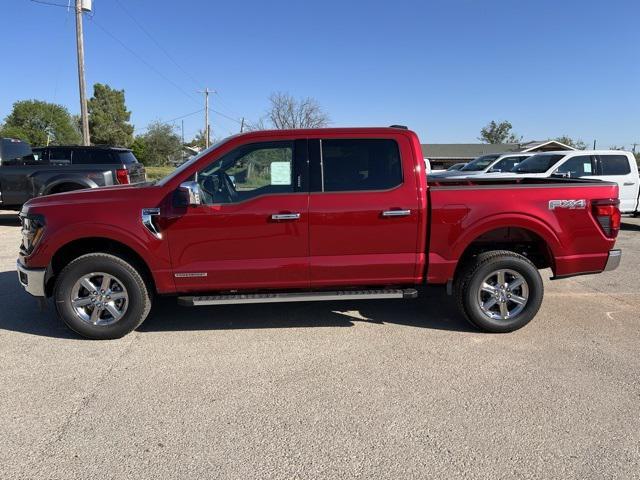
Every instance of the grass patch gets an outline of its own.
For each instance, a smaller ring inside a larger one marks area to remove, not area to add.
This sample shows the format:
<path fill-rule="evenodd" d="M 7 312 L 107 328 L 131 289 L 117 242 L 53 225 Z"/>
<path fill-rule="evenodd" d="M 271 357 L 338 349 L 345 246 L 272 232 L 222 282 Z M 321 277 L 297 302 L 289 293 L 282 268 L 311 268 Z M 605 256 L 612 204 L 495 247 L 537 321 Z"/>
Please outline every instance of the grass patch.
<path fill-rule="evenodd" d="M 151 181 L 158 180 L 166 176 L 175 170 L 175 167 L 169 166 L 145 166 L 147 179 Z"/>

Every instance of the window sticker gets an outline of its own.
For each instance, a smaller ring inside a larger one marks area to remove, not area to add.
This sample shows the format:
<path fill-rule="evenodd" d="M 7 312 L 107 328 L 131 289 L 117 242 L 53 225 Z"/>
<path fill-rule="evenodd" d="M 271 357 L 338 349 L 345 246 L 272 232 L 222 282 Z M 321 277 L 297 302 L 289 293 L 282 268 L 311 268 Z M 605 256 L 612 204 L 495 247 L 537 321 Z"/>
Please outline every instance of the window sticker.
<path fill-rule="evenodd" d="M 583 166 L 584 173 L 588 174 L 592 173 L 592 167 L 590 162 L 588 163 L 584 163 L 584 168 Z"/>
<path fill-rule="evenodd" d="M 271 171 L 271 185 L 291 185 L 291 162 L 272 162 L 270 167 Z"/>

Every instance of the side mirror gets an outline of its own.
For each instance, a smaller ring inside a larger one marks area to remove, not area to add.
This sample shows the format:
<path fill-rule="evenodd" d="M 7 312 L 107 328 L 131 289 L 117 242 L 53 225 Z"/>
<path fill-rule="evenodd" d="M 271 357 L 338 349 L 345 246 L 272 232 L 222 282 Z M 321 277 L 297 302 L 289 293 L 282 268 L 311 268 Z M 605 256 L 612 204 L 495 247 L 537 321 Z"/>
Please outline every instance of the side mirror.
<path fill-rule="evenodd" d="M 497 168 L 493 168 L 489 170 L 489 173 L 501 173 L 502 171 L 501 169 Z"/>
<path fill-rule="evenodd" d="M 201 199 L 202 199 L 201 191 L 199 185 L 196 181 L 187 181 L 180 184 L 179 190 L 184 196 L 187 201 L 187 205 L 192 206 L 200 205 L 202 203 Z"/>
<path fill-rule="evenodd" d="M 569 172 L 560 172 L 556 171 L 552 173 L 553 178 L 554 177 L 561 178 L 571 178 L 571 173 Z"/>

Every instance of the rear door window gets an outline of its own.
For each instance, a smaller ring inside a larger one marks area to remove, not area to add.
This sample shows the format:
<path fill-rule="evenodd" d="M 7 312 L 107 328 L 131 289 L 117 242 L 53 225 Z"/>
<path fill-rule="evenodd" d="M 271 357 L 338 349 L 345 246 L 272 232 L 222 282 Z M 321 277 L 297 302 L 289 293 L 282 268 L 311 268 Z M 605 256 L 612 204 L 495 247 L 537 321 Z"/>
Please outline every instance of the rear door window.
<path fill-rule="evenodd" d="M 592 156 L 586 155 L 579 155 L 581 156 L 576 156 L 569 159 L 560 166 L 555 172 L 559 174 L 567 174 L 572 178 L 579 178 L 581 177 L 595 175 L 595 165 Z"/>
<path fill-rule="evenodd" d="M 322 187 L 322 191 L 332 192 L 347 191 L 386 190 L 402 184 L 403 180 L 400 153 L 397 143 L 390 139 L 331 139 L 321 141 Z"/>
<path fill-rule="evenodd" d="M 628 175 L 631 171 L 628 158 L 624 155 L 600 155 L 599 158 L 600 162 L 601 174 L 605 176 Z"/>
<path fill-rule="evenodd" d="M 53 148 L 49 150 L 49 163 L 57 165 L 71 165 L 71 149 L 63 148 Z"/>
<path fill-rule="evenodd" d="M 73 164 L 113 164 L 117 163 L 110 150 L 98 149 L 78 149 L 73 151 Z"/>
<path fill-rule="evenodd" d="M 124 164 L 126 165 L 138 163 L 137 159 L 131 151 L 113 151 L 114 154 L 118 160 L 118 163 Z"/>

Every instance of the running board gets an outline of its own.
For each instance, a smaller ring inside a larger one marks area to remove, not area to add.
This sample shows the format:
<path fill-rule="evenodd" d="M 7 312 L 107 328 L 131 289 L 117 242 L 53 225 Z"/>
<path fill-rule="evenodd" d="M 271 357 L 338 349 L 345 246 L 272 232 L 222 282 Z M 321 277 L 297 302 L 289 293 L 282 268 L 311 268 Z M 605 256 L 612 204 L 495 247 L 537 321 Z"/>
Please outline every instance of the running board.
<path fill-rule="evenodd" d="M 178 304 L 185 306 L 197 306 L 243 304 L 274 303 L 295 302 L 353 300 L 384 299 L 409 299 L 418 297 L 417 289 L 388 289 L 366 290 L 329 291 L 309 292 L 279 293 L 232 294 L 207 296 L 186 296 L 178 297 Z"/>

